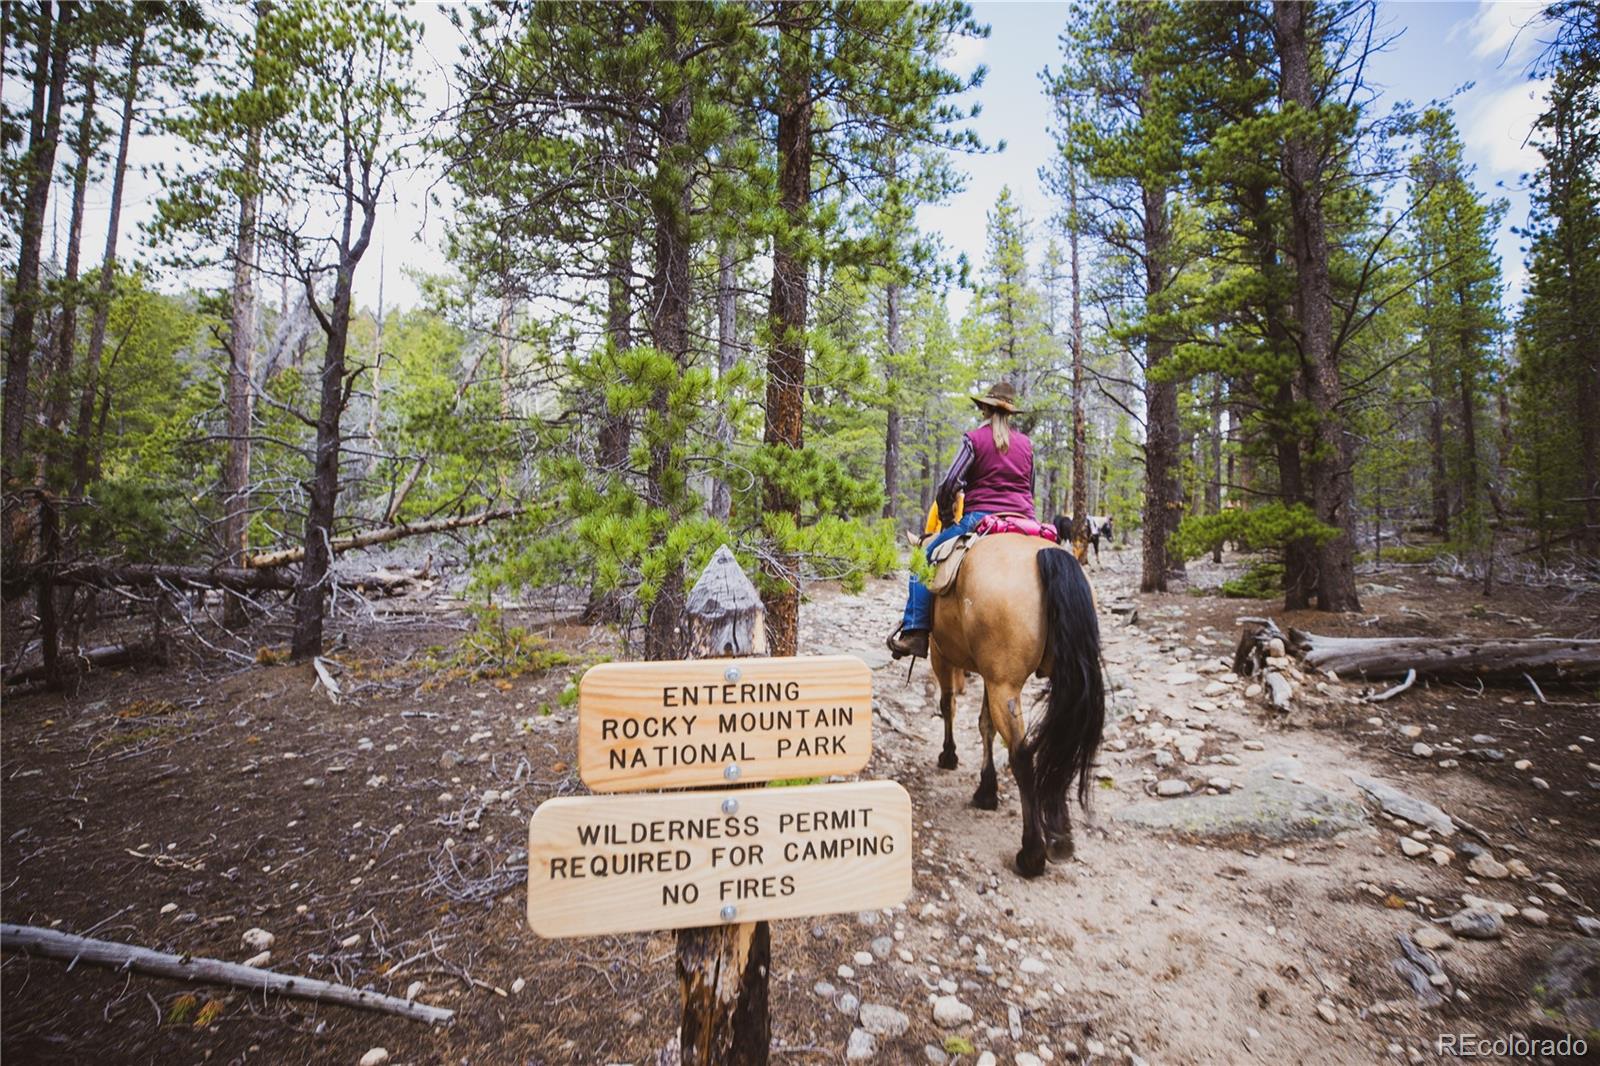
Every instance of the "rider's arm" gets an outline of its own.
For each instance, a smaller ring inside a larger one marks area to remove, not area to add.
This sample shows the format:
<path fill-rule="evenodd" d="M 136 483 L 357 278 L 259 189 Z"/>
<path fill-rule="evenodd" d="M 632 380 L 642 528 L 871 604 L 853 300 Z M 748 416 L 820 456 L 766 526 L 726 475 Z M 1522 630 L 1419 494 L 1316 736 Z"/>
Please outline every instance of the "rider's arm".
<path fill-rule="evenodd" d="M 941 523 L 945 526 L 951 526 L 955 522 L 954 513 L 956 498 L 965 488 L 967 473 L 975 456 L 974 448 L 967 436 L 963 435 L 958 451 L 951 465 L 941 481 L 936 494 L 936 498 Z"/>

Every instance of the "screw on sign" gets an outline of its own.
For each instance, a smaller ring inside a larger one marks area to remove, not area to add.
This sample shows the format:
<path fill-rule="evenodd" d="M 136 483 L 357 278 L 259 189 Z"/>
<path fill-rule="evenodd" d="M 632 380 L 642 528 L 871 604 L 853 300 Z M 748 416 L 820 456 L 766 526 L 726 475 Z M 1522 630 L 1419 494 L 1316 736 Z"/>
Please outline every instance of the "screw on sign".
<path fill-rule="evenodd" d="M 580 680 L 579 774 L 596 792 L 630 792 L 634 795 L 563 797 L 542 803 L 530 822 L 528 921 L 541 937 L 577 936 L 661 929 L 678 929 L 677 967 L 682 1001 L 681 1057 L 684 1064 L 767 1063 L 770 1040 L 767 985 L 771 958 L 768 920 L 888 907 L 909 896 L 912 873 L 912 812 L 908 793 L 896 782 L 861 781 L 771 789 L 750 786 L 766 780 L 850 773 L 864 768 L 871 750 L 871 675 L 864 663 L 847 656 L 767 659 L 761 599 L 727 547 L 719 548 L 689 596 L 685 620 L 698 658 L 680 662 L 602 664 Z M 738 791 L 643 792 L 643 790 L 732 783 Z M 756 656 L 730 666 L 725 656 Z"/>

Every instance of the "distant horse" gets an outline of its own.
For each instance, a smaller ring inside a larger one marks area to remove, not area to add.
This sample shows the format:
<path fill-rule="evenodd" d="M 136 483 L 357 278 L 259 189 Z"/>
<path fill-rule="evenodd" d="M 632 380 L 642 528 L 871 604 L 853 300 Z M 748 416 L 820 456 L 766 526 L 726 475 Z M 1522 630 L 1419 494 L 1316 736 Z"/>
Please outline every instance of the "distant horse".
<path fill-rule="evenodd" d="M 1098 547 L 1102 537 L 1109 541 L 1113 535 L 1113 518 L 1109 516 L 1089 516 L 1075 519 L 1065 515 L 1057 515 L 1053 523 L 1062 536 L 1063 543 L 1070 542 L 1074 554 L 1081 563 L 1087 563 L 1088 549 L 1093 546 L 1095 560 L 1098 565 Z"/>
<path fill-rule="evenodd" d="M 1078 559 L 1045 539 L 1007 533 L 981 537 L 968 549 L 952 591 L 935 599 L 929 662 L 938 684 L 945 735 L 938 766 L 953 770 L 958 764 L 953 738 L 954 696 L 964 688 L 964 671 L 977 672 L 984 680 L 980 725 L 986 756 L 973 804 L 989 811 L 998 807 L 998 789 L 992 746 L 997 731 L 1006 745 L 1022 805 L 1023 835 L 1015 865 L 1025 878 L 1042 874 L 1047 858 L 1068 859 L 1073 849 L 1068 803 L 1075 777 L 1080 805 L 1087 805 L 1090 769 L 1101 740 L 1105 714 L 1099 631 L 1092 591 Z M 1044 712 L 1029 732 L 1025 728 L 1020 700 L 1024 685 L 1032 674 L 1050 678 Z"/>

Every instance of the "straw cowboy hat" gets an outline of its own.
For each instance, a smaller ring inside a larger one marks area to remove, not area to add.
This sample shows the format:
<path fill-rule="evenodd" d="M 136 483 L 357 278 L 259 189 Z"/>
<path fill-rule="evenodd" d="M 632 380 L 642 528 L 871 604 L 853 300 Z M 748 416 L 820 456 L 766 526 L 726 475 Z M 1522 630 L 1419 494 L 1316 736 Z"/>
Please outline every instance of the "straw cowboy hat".
<path fill-rule="evenodd" d="M 972 401 L 981 408 L 992 408 L 1015 414 L 1020 410 L 1016 405 L 1018 395 L 1014 386 L 1008 382 L 1000 381 L 991 386 L 986 394 L 971 396 Z"/>

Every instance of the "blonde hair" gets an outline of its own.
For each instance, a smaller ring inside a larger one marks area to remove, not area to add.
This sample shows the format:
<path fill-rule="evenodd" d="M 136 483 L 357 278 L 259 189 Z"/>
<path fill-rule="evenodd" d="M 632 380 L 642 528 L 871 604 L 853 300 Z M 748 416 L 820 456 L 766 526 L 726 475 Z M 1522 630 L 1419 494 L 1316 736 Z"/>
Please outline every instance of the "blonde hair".
<path fill-rule="evenodd" d="M 989 412 L 989 424 L 992 432 L 995 445 L 999 452 L 1005 453 L 1009 450 L 1010 436 L 1009 413 L 997 408 L 991 408 Z"/>

